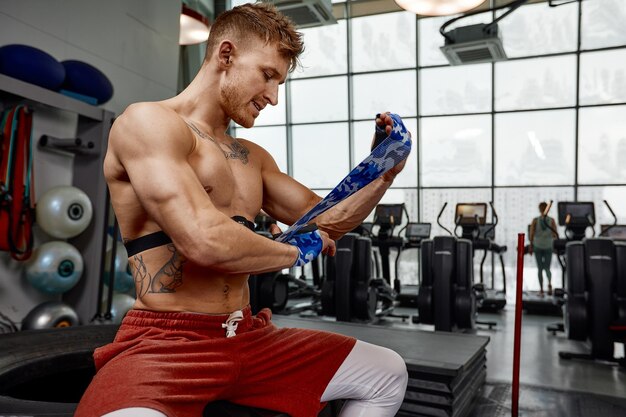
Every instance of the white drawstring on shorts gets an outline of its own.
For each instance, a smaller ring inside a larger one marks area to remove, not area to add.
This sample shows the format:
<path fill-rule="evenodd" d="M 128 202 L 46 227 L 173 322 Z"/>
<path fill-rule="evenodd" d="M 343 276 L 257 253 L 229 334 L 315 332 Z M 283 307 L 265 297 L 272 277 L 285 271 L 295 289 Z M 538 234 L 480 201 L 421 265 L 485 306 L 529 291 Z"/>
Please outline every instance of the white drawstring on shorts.
<path fill-rule="evenodd" d="M 230 314 L 226 321 L 222 324 L 222 328 L 226 328 L 226 336 L 227 338 L 231 337 L 236 336 L 236 331 L 238 326 L 238 322 L 242 320 L 244 316 L 242 310 L 237 310 Z"/>

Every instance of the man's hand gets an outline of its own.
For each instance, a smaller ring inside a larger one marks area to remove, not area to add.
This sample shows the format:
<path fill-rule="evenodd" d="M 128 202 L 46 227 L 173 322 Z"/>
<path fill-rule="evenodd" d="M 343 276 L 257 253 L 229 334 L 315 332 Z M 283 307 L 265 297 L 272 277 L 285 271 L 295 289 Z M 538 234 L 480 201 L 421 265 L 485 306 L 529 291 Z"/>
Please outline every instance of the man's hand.
<path fill-rule="evenodd" d="M 383 140 L 391 134 L 393 127 L 393 119 L 389 116 L 389 112 L 383 112 L 376 115 L 375 124 L 376 122 L 376 131 L 372 143 L 372 150 Z M 386 182 L 392 182 L 395 178 L 403 169 L 406 163 L 406 158 L 380 177 Z"/>
<path fill-rule="evenodd" d="M 323 246 L 322 253 L 327 255 L 330 256 L 335 256 L 336 250 L 336 245 L 335 241 L 331 239 L 327 233 L 321 230 L 319 230 L 321 236 L 323 240 Z"/>
<path fill-rule="evenodd" d="M 291 239 L 287 243 L 297 247 L 300 254 L 294 266 L 300 266 L 310 261 L 309 257 L 313 254 L 315 258 L 321 253 L 331 256 L 335 256 L 336 249 L 335 241 L 330 238 L 326 232 L 316 229 L 315 231 L 297 234 Z M 275 223 L 270 226 L 270 233 L 274 236 L 280 235 L 283 231 Z M 311 248 L 311 247 L 305 250 L 309 252 L 309 256 L 302 251 L 303 247 L 313 243 L 320 244 L 321 247 Z M 317 240 L 322 242 L 313 242 Z"/>

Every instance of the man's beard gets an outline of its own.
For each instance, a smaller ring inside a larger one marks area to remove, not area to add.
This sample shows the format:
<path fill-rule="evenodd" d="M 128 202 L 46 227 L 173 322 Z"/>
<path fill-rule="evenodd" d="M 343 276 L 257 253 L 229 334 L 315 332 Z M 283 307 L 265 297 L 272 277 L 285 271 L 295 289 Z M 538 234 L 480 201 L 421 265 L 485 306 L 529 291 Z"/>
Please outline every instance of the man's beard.
<path fill-rule="evenodd" d="M 248 128 L 252 127 L 254 123 L 254 117 L 251 115 L 249 107 L 250 103 L 249 100 L 242 108 L 241 103 L 241 98 L 238 92 L 238 90 L 235 84 L 230 84 L 221 89 L 220 94 L 224 109 L 228 117 L 241 126 Z"/>

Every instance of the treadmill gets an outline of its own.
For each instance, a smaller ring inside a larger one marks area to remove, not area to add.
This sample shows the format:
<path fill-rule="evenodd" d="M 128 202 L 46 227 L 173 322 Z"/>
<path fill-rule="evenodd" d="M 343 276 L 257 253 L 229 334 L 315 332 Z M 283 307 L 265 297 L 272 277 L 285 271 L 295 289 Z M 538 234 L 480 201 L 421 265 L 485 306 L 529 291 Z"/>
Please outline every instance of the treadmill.
<path fill-rule="evenodd" d="M 541 298 L 539 291 L 524 291 L 522 298 L 523 308 L 527 313 L 532 314 L 562 316 L 562 306 L 565 302 L 564 294 L 566 290 L 563 284 L 565 277 L 567 266 L 567 261 L 565 256 L 566 250 L 566 246 L 569 242 L 580 241 L 586 237 L 586 232 L 587 228 L 591 229 L 594 237 L 595 233 L 593 227 L 595 224 L 595 208 L 593 202 L 558 202 L 558 224 L 565 227 L 565 239 L 558 238 L 553 241 L 553 252 L 555 253 L 563 271 L 562 284 L 560 289 L 553 285 L 554 290 L 551 296 L 546 294 Z M 543 215 L 546 217 L 552 205 L 551 200 Z M 554 231 L 558 237 L 558 231 Z"/>

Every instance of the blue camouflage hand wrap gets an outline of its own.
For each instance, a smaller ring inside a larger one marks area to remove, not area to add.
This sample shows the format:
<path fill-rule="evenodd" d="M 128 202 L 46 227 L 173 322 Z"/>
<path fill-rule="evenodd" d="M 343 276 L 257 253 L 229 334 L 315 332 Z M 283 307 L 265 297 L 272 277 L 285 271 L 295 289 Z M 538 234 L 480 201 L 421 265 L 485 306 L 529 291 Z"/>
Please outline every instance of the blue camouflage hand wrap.
<path fill-rule="evenodd" d="M 310 222 L 313 218 L 319 215 L 381 176 L 407 157 L 411 149 L 411 136 L 400 118 L 397 114 L 390 113 L 393 123 L 391 134 L 382 140 L 379 145 L 338 184 L 325 198 L 287 229 L 277 240 L 283 242 L 288 241 L 300 229 Z M 377 128 L 376 137 L 377 142 L 384 134 L 384 128 Z"/>
<path fill-rule="evenodd" d="M 299 251 L 299 255 L 293 267 L 297 267 L 302 266 L 316 258 L 320 253 L 323 247 L 323 241 L 318 230 L 315 230 L 310 232 L 295 234 L 287 241 L 287 243 L 297 247 Z"/>

